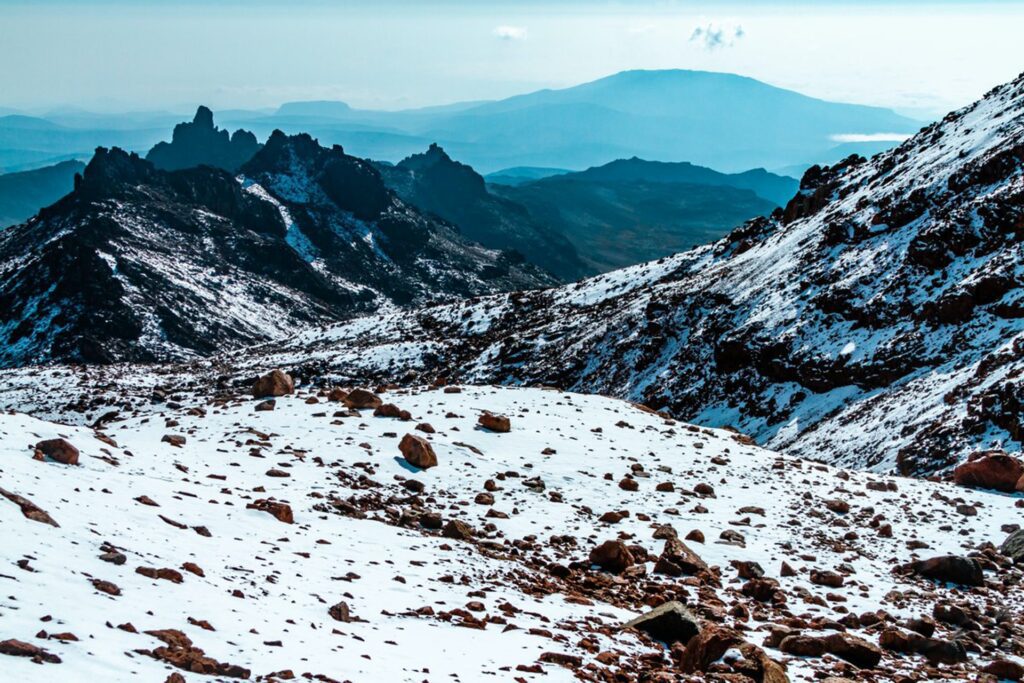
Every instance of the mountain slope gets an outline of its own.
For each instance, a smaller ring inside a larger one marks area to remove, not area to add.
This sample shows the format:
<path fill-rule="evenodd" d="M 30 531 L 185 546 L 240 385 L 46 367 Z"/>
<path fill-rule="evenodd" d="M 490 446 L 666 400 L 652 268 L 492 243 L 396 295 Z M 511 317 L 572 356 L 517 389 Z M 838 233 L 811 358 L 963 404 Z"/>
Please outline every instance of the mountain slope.
<path fill-rule="evenodd" d="M 159 142 L 146 154 L 146 159 L 161 170 L 178 170 L 203 165 L 207 165 L 235 172 L 259 150 L 260 146 L 254 134 L 244 130 L 238 130 L 229 135 L 228 131 L 214 127 L 213 113 L 206 106 L 199 106 L 191 123 L 178 123 L 173 130 L 172 142 Z"/>
<path fill-rule="evenodd" d="M 572 281 L 595 272 L 583 263 L 570 242 L 560 233 L 535 219 L 521 206 L 498 196 L 489 191 L 482 177 L 469 166 L 453 161 L 438 145 L 431 145 L 426 152 L 408 157 L 395 165 L 380 164 L 377 168 L 388 185 L 405 201 L 456 225 L 463 235 L 490 248 L 516 250 L 530 262 L 544 268 L 564 281 Z"/>
<path fill-rule="evenodd" d="M 242 170 L 246 181 L 241 184 L 227 172 L 207 166 L 168 173 L 120 150 L 98 149 L 74 192 L 29 222 L 0 232 L 0 366 L 60 360 L 81 362 L 148 361 L 209 353 L 229 346 L 274 338 L 300 327 L 336 320 L 394 305 L 411 305 L 552 283 L 554 279 L 518 262 L 520 258 L 467 243 L 449 226 L 422 215 L 389 192 L 372 166 L 337 149 L 324 149 L 308 136 L 287 137 L 278 131 Z"/>
<path fill-rule="evenodd" d="M 639 180 L 629 174 L 609 174 L 608 179 L 582 172 L 555 176 L 514 186 L 492 186 L 492 192 L 526 209 L 535 221 L 564 235 L 592 270 L 603 272 L 671 255 L 719 239 L 738 224 L 755 216 L 766 215 L 778 208 L 776 204 L 755 195 L 753 191 L 727 186 Z"/>
<path fill-rule="evenodd" d="M 630 159 L 619 159 L 604 165 L 558 176 L 564 180 L 599 182 L 638 182 L 688 184 L 712 186 L 724 186 L 750 190 L 760 197 L 781 206 L 786 204 L 798 190 L 799 183 L 796 179 L 767 172 L 763 169 L 755 169 L 733 174 L 722 173 L 686 162 L 666 162 L 648 161 L 634 157 Z"/>
<path fill-rule="evenodd" d="M 411 413 L 409 422 L 349 408 L 346 390 L 310 387 L 276 398 L 273 410 L 253 410 L 261 402 L 230 388 L 201 382 L 152 414 L 127 414 L 95 430 L 42 421 L 22 414 L 0 414 L 0 527 L 3 531 L 0 666 L 12 680 L 275 680 L 358 681 L 489 680 L 561 681 L 722 680 L 762 683 L 809 682 L 840 674 L 852 680 L 974 680 L 983 666 L 1020 656 L 1021 570 L 994 549 L 1014 513 L 1012 498 L 933 482 L 893 479 L 817 466 L 742 443 L 734 434 L 677 423 L 618 400 L 535 389 L 460 387 L 458 393 L 426 387 L 374 396 Z M 979 586 L 960 586 L 894 571 L 892 565 L 948 554 L 976 570 Z M 665 628 L 624 625 L 668 601 L 681 601 L 679 620 Z M 399 443 L 419 436 L 436 456 L 437 465 L 421 470 L 403 457 Z M 75 450 L 77 466 L 33 454 L 33 444 L 63 437 Z M 483 409 L 509 417 L 509 432 L 499 434 L 477 425 Z M 894 649 L 930 624 L 929 639 L 919 636 L 921 655 Z M 59 368 L 74 383 L 90 370 Z M 976 511 L 963 525 L 964 497 Z"/>
<path fill-rule="evenodd" d="M 65 161 L 58 164 L 28 171 L 0 175 L 0 229 L 19 223 L 34 215 L 41 208 L 50 205 L 73 189 L 74 176 L 83 170 L 85 165 L 78 161 Z"/>
<path fill-rule="evenodd" d="M 1024 220 L 1024 76 L 870 161 L 854 157 L 828 169 L 812 168 L 803 178 L 799 195 L 776 217 L 748 222 L 716 244 L 551 291 L 518 294 L 420 311 L 417 315 L 385 316 L 295 337 L 291 342 L 266 349 L 266 363 L 292 364 L 316 357 L 320 370 L 354 376 L 387 374 L 389 363 L 459 378 L 508 383 L 541 383 L 632 398 L 704 424 L 736 426 L 772 447 L 844 465 L 916 473 L 945 470 L 973 449 L 1000 446 L 1018 450 L 1024 433 L 1024 391 L 1018 378 L 1024 367 L 1021 236 Z"/>

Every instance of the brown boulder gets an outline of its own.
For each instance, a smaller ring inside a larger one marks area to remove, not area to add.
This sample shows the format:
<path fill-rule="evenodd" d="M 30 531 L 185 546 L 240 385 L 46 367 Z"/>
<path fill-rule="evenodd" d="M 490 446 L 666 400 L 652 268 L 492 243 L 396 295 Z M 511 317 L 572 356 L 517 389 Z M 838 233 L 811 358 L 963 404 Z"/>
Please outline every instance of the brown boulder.
<path fill-rule="evenodd" d="M 247 509 L 253 509 L 265 512 L 272 515 L 281 522 L 291 524 L 295 521 L 292 510 L 289 505 L 282 503 L 265 499 L 258 499 L 246 506 Z"/>
<path fill-rule="evenodd" d="M 984 577 L 982 565 L 975 559 L 966 557 L 949 555 L 936 557 L 911 563 L 903 567 L 915 574 L 933 580 L 971 586 L 984 586 Z"/>
<path fill-rule="evenodd" d="M 54 521 L 46 511 L 36 505 L 27 499 L 0 487 L 0 495 L 19 506 L 23 516 L 30 520 L 51 525 L 59 528 L 59 524 Z"/>
<path fill-rule="evenodd" d="M 330 607 L 328 611 L 329 616 L 333 619 L 340 622 L 348 622 L 352 621 L 349 607 L 346 602 L 342 601 Z"/>
<path fill-rule="evenodd" d="M 877 646 L 861 638 L 842 632 L 837 632 L 829 635 L 823 639 L 828 652 L 860 668 L 875 668 L 882 658 L 882 650 Z"/>
<path fill-rule="evenodd" d="M 691 549 L 682 541 L 677 538 L 668 538 L 665 543 L 662 553 L 655 565 L 654 572 L 671 576 L 693 575 L 708 568 L 705 562 Z"/>
<path fill-rule="evenodd" d="M 683 604 L 677 601 L 669 601 L 624 624 L 623 628 L 633 628 L 643 632 L 658 640 L 670 645 L 675 642 L 686 643 L 700 632 L 700 625 L 696 618 Z"/>
<path fill-rule="evenodd" d="M 612 573 L 620 573 L 635 563 L 634 557 L 624 542 L 616 540 L 608 540 L 593 549 L 589 555 L 589 561 Z"/>
<path fill-rule="evenodd" d="M 462 520 L 452 519 L 445 524 L 442 530 L 442 536 L 458 540 L 469 540 L 476 534 L 471 526 Z"/>
<path fill-rule="evenodd" d="M 689 640 L 679 664 L 682 671 L 689 674 L 704 672 L 715 662 L 721 659 L 728 650 L 744 642 L 738 633 L 727 628 L 711 624 L 706 624 L 699 634 Z"/>
<path fill-rule="evenodd" d="M 283 396 L 294 392 L 294 382 L 291 376 L 279 369 L 275 369 L 270 372 L 258 378 L 254 383 L 251 390 L 253 397 L 258 398 Z"/>
<path fill-rule="evenodd" d="M 397 418 L 403 421 L 410 421 L 412 417 L 409 411 L 401 409 L 397 406 L 390 403 L 380 405 L 380 406 L 375 409 L 374 416 L 379 417 Z"/>
<path fill-rule="evenodd" d="M 809 657 L 821 657 L 827 650 L 825 640 L 817 637 L 802 635 L 789 635 L 783 639 L 779 645 L 779 651 L 796 656 Z"/>
<path fill-rule="evenodd" d="M 509 432 L 511 428 L 510 420 L 507 416 L 495 414 L 485 411 L 478 417 L 478 423 L 486 429 L 494 432 L 505 433 Z"/>
<path fill-rule="evenodd" d="M 35 447 L 36 450 L 52 460 L 67 465 L 77 465 L 79 461 L 79 451 L 76 447 L 66 440 L 62 438 L 57 438 L 38 442 Z"/>
<path fill-rule="evenodd" d="M 992 662 L 982 668 L 982 672 L 994 676 L 1000 680 L 1020 681 L 1024 679 L 1024 666 L 1014 661 L 1004 659 L 1000 659 Z"/>
<path fill-rule="evenodd" d="M 355 409 L 375 409 L 382 405 L 383 401 L 378 395 L 365 389 L 357 388 L 348 393 L 346 397 L 341 400 L 347 407 Z"/>
<path fill-rule="evenodd" d="M 406 461 L 412 465 L 421 469 L 427 469 L 438 465 L 438 459 L 430 443 L 424 438 L 416 435 L 406 434 L 401 441 L 399 445 L 399 449 Z"/>
<path fill-rule="evenodd" d="M 953 474 L 954 482 L 962 486 L 991 489 L 1009 493 L 1015 492 L 1021 479 L 1024 475 L 1024 463 L 1002 451 L 983 451 L 972 454 L 967 461 L 956 468 Z"/>
<path fill-rule="evenodd" d="M 0 641 L 0 654 L 12 656 L 31 658 L 34 662 L 39 663 L 45 662 L 50 663 L 61 663 L 61 659 L 58 656 L 48 652 L 42 648 L 26 642 L 14 639 Z"/>

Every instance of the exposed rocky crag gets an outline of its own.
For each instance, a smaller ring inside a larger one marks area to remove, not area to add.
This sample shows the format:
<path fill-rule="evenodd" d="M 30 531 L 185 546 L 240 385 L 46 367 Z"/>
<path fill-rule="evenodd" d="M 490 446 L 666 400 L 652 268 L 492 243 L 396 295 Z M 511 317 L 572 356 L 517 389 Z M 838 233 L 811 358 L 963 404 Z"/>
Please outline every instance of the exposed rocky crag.
<path fill-rule="evenodd" d="M 145 158 L 161 170 L 178 170 L 204 165 L 211 166 L 234 172 L 255 155 L 261 146 L 253 133 L 240 129 L 231 134 L 226 130 L 215 128 L 212 110 L 204 106 L 199 106 L 192 122 L 183 122 L 174 127 L 171 142 L 159 142 L 147 154 Z"/>
<path fill-rule="evenodd" d="M 336 148 L 323 149 L 310 136 L 275 133 L 257 155 L 240 169 L 240 179 L 212 165 L 167 172 L 118 149 L 99 148 L 72 193 L 28 222 L 0 232 L 0 367 L 59 360 L 96 363 L 171 360 L 279 337 L 296 329 L 393 306 L 411 306 L 499 291 L 549 285 L 555 279 L 522 261 L 521 255 L 487 249 L 465 240 L 449 225 L 418 212 L 389 191 L 371 165 Z"/>
<path fill-rule="evenodd" d="M 549 271 L 565 282 L 598 272 L 585 265 L 573 245 L 562 234 L 543 222 L 536 219 L 522 206 L 491 192 L 482 177 L 471 167 L 451 159 L 436 143 L 423 153 L 410 156 L 395 165 L 380 163 L 377 167 L 386 183 L 406 202 L 455 224 L 464 236 L 491 248 L 518 251 L 529 261 Z"/>

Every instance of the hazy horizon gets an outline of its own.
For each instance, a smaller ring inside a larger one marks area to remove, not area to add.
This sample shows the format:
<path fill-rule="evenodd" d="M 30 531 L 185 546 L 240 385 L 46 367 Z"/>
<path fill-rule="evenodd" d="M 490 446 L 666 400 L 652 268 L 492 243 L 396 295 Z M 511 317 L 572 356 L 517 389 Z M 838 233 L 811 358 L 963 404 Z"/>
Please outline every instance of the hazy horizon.
<path fill-rule="evenodd" d="M 7 66 L 0 75 L 0 107 L 36 112 L 69 107 L 99 112 L 152 111 L 184 112 L 204 103 L 215 110 L 271 108 L 295 100 L 339 100 L 358 108 L 396 109 L 500 98 L 544 88 L 562 88 L 632 69 L 690 69 L 736 73 L 823 99 L 888 107 L 918 118 L 934 117 L 969 102 L 1024 70 L 1024 51 L 1015 43 L 1024 9 L 1016 2 L 944 3 L 938 8 L 914 2 L 892 4 L 869 1 L 805 4 L 748 1 L 731 3 L 632 1 L 586 7 L 577 1 L 421 4 L 393 0 L 383 3 L 347 2 L 190 2 L 173 4 L 160 0 L 132 3 L 116 0 L 73 3 L 58 0 L 30 3 L 0 0 L 0 57 Z"/>

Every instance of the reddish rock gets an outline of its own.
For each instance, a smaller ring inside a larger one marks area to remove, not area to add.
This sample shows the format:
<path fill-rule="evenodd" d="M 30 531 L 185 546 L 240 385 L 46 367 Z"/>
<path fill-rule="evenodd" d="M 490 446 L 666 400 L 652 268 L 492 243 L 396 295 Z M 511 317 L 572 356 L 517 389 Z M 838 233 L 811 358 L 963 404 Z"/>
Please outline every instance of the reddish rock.
<path fill-rule="evenodd" d="M 984 586 L 984 575 L 982 566 L 976 559 L 950 555 L 936 557 L 911 563 L 903 568 L 917 575 L 934 580 L 961 584 L 971 586 Z"/>
<path fill-rule="evenodd" d="M 349 392 L 339 387 L 334 387 L 329 391 L 328 396 L 328 401 L 335 402 L 343 402 L 346 397 L 347 397 Z"/>
<path fill-rule="evenodd" d="M 342 601 L 328 608 L 328 615 L 336 621 L 348 623 L 352 620 L 349 607 L 346 602 Z"/>
<path fill-rule="evenodd" d="M 182 583 L 184 579 L 182 574 L 176 570 L 167 568 L 137 567 L 136 573 L 152 579 L 158 579 L 167 580 L 176 583 Z"/>
<path fill-rule="evenodd" d="M 417 435 L 406 434 L 401 441 L 399 445 L 399 449 L 406 461 L 412 465 L 421 469 L 427 469 L 438 465 L 438 459 L 430 443 L 424 438 Z"/>
<path fill-rule="evenodd" d="M 705 672 L 711 665 L 721 659 L 727 651 L 743 642 L 738 633 L 727 628 L 707 623 L 700 633 L 689 640 L 687 644 L 682 658 L 679 663 L 680 669 L 685 673 L 698 673 Z"/>
<path fill-rule="evenodd" d="M 61 438 L 46 440 L 36 443 L 35 450 L 53 461 L 68 465 L 78 465 L 80 452 L 76 447 L 66 440 Z"/>
<path fill-rule="evenodd" d="M 984 451 L 972 454 L 967 461 L 956 468 L 953 473 L 954 482 L 962 486 L 990 489 L 1011 493 L 1018 490 L 1018 484 L 1024 476 L 1024 462 L 1001 451 Z"/>
<path fill-rule="evenodd" d="M 818 585 L 834 588 L 838 588 L 843 586 L 845 582 L 844 576 L 834 571 L 812 570 L 809 576 L 811 583 Z"/>
<path fill-rule="evenodd" d="M 59 528 L 59 524 L 54 521 L 46 511 L 36 505 L 29 500 L 21 496 L 0 487 L 0 495 L 17 505 L 18 505 L 24 517 L 30 520 L 50 525 Z"/>
<path fill-rule="evenodd" d="M 112 596 L 121 596 L 121 589 L 115 584 L 109 581 L 98 579 L 91 579 L 91 582 L 94 588 L 99 591 Z"/>
<path fill-rule="evenodd" d="M 270 372 L 258 378 L 254 383 L 251 389 L 253 397 L 258 398 L 284 396 L 294 392 L 294 382 L 291 376 L 279 369 L 275 369 Z"/>
<path fill-rule="evenodd" d="M 700 633 L 700 624 L 694 615 L 681 603 L 677 601 L 669 601 L 642 615 L 624 624 L 623 628 L 633 628 L 646 633 L 652 637 L 668 644 L 679 642 L 685 643 L 695 636 Z"/>
<path fill-rule="evenodd" d="M 507 416 L 495 414 L 485 411 L 478 417 L 478 423 L 487 430 L 500 433 L 506 433 L 510 431 L 511 427 L 510 420 Z"/>
<path fill-rule="evenodd" d="M 282 503 L 265 499 L 259 499 L 247 505 L 246 508 L 259 510 L 270 514 L 283 523 L 292 524 L 294 520 L 293 512 L 289 505 Z"/>
<path fill-rule="evenodd" d="M 343 402 L 347 407 L 355 409 L 375 409 L 382 405 L 383 401 L 378 395 L 365 389 L 357 388 L 348 393 Z"/>
<path fill-rule="evenodd" d="M 779 650 L 787 654 L 805 657 L 820 657 L 827 651 L 826 644 L 823 639 L 811 636 L 801 635 L 791 635 L 784 638 L 779 645 Z"/>
<path fill-rule="evenodd" d="M 1014 661 L 1003 659 L 992 661 L 982 668 L 982 672 L 991 675 L 1000 680 L 1020 681 L 1024 679 L 1024 666 Z"/>
<path fill-rule="evenodd" d="M 855 665 L 860 668 L 875 668 L 882 658 L 882 650 L 877 646 L 861 638 L 843 632 L 831 633 L 823 639 L 828 652 Z"/>
<path fill-rule="evenodd" d="M 183 446 L 186 442 L 186 437 L 179 435 L 171 435 L 169 434 L 162 437 L 161 441 L 169 444 L 175 447 L 179 447 Z"/>
<path fill-rule="evenodd" d="M 616 540 L 609 540 L 594 548 L 589 555 L 589 561 L 612 573 L 620 573 L 635 563 L 634 557 L 624 542 Z"/>
<path fill-rule="evenodd" d="M 462 520 L 452 519 L 445 524 L 442 530 L 442 536 L 458 540 L 469 540 L 476 534 L 471 526 Z"/>
<path fill-rule="evenodd" d="M 665 543 L 662 553 L 655 565 L 654 572 L 671 576 L 693 575 L 708 568 L 705 562 L 691 549 L 682 541 L 677 538 L 668 538 Z"/>
<path fill-rule="evenodd" d="M 403 421 L 408 421 L 412 419 L 412 417 L 409 411 L 400 409 L 399 407 L 390 403 L 380 405 L 380 406 L 375 409 L 374 416 L 381 417 L 395 418 L 400 419 Z"/>
<path fill-rule="evenodd" d="M 276 407 L 276 401 L 272 399 L 267 399 L 256 404 L 254 410 L 258 412 L 262 412 L 273 411 Z"/>
<path fill-rule="evenodd" d="M 186 671 L 202 675 L 244 679 L 249 679 L 251 675 L 250 670 L 240 666 L 220 662 L 206 655 L 203 650 L 193 645 L 192 641 L 181 631 L 174 629 L 146 631 L 146 634 L 157 638 L 167 644 L 150 651 L 142 650 L 138 652 L 170 664 L 175 667 Z"/>
<path fill-rule="evenodd" d="M 30 658 L 37 663 L 61 663 L 61 659 L 57 656 L 36 645 L 15 639 L 0 641 L 0 653 L 5 655 Z"/>

